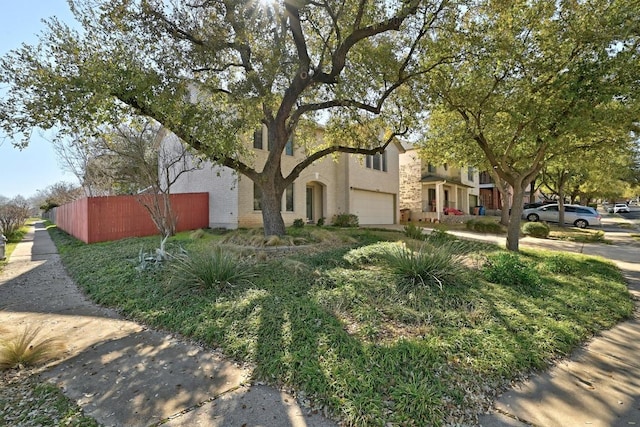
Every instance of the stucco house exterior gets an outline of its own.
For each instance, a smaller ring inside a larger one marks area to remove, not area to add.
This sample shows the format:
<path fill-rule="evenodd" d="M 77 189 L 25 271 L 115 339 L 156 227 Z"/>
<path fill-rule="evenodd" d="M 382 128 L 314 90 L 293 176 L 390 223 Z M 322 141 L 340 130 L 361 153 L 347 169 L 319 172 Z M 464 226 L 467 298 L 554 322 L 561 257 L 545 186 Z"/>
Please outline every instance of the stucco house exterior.
<path fill-rule="evenodd" d="M 286 225 L 291 225 L 295 219 L 302 219 L 308 223 L 316 223 L 322 217 L 328 225 L 335 214 L 356 214 L 361 225 L 399 223 L 399 155 L 405 151 L 400 142 L 394 141 L 388 145 L 385 153 L 370 156 L 341 153 L 321 159 L 305 169 L 283 195 L 281 212 Z M 209 192 L 209 227 L 233 229 L 240 227 L 262 227 L 262 216 L 259 190 L 250 179 L 231 170 L 204 161 L 198 169 L 182 174 L 171 187 L 171 193 Z M 246 143 L 253 144 L 254 166 L 260 171 L 268 155 L 267 131 L 265 126 L 254 133 L 253 140 Z M 305 153 L 292 142 L 285 149 L 282 160 L 283 174 L 287 174 L 304 157 Z M 162 144 L 179 144 L 176 135 L 169 135 Z M 322 139 L 322 131 L 318 129 L 316 137 Z"/>
<path fill-rule="evenodd" d="M 417 222 L 430 222 L 443 220 L 443 216 L 460 212 L 465 215 L 471 215 L 478 214 L 479 198 L 479 176 L 478 171 L 470 167 L 463 168 L 444 165 L 434 165 L 420 158 L 417 151 L 413 146 L 399 155 L 400 173 L 400 207 L 403 211 L 405 219 Z"/>

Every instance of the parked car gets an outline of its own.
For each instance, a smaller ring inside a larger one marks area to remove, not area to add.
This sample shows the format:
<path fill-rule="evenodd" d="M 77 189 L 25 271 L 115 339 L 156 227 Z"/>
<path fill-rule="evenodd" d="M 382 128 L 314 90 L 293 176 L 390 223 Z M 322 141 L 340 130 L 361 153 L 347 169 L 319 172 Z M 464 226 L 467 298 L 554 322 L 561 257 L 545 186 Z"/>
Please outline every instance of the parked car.
<path fill-rule="evenodd" d="M 614 205 L 609 207 L 608 210 L 609 213 L 619 213 L 621 212 L 627 213 L 631 212 L 627 204 L 623 203 L 617 203 Z"/>
<path fill-rule="evenodd" d="M 601 217 L 594 208 L 580 205 L 564 205 L 565 211 L 564 221 L 568 224 L 572 224 L 577 227 L 582 228 L 596 225 L 601 226 Z M 539 221 L 554 222 L 559 223 L 559 204 L 551 204 L 534 208 L 523 211 L 522 217 L 532 222 Z"/>

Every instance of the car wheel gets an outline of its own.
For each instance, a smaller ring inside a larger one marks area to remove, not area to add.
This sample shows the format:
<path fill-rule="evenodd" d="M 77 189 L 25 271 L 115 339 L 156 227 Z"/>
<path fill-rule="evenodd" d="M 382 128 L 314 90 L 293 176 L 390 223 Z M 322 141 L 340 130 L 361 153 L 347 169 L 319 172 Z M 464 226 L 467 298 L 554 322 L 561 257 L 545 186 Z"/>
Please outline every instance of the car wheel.
<path fill-rule="evenodd" d="M 539 220 L 539 216 L 536 214 L 530 214 L 527 216 L 527 220 L 531 222 L 537 222 Z"/>
<path fill-rule="evenodd" d="M 574 225 L 579 228 L 585 228 L 588 226 L 588 222 L 586 220 L 582 219 L 579 219 L 574 222 Z"/>

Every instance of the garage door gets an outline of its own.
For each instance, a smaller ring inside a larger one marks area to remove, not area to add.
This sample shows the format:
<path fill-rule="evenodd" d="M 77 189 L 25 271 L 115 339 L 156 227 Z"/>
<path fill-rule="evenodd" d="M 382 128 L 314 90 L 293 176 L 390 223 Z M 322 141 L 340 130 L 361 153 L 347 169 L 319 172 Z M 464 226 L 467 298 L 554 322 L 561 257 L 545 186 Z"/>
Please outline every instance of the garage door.
<path fill-rule="evenodd" d="M 358 216 L 360 224 L 364 225 L 379 224 L 393 224 L 395 215 L 394 196 L 390 194 L 357 190 L 353 190 L 352 193 L 352 213 Z"/>

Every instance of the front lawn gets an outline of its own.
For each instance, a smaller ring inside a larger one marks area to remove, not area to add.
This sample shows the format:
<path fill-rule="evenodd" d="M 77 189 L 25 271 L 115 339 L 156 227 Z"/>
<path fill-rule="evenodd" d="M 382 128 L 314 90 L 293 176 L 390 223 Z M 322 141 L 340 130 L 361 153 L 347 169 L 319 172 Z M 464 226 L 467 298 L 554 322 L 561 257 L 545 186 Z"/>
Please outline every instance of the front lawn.
<path fill-rule="evenodd" d="M 210 256 L 182 260 L 163 267 L 139 262 L 144 253 L 152 253 L 159 242 L 158 237 L 85 245 L 53 227 L 49 230 L 71 275 L 95 302 L 120 309 L 124 314 L 149 325 L 173 331 L 225 351 L 228 356 L 253 365 L 255 379 L 296 390 L 298 397 L 319 411 L 325 409 L 349 426 L 477 424 L 477 414 L 488 406 L 499 391 L 526 372 L 545 368 L 602 329 L 608 328 L 632 314 L 633 306 L 622 276 L 613 264 L 598 258 L 530 250 L 514 256 L 492 245 L 457 241 L 445 233 L 436 233 L 424 242 L 409 239 L 397 231 L 304 227 L 282 242 L 305 244 L 294 248 L 252 247 L 261 240 L 245 230 L 225 235 L 183 233 L 171 239 L 169 246 L 171 253 L 206 253 Z M 233 255 L 243 270 L 224 279 L 211 278 L 216 269 L 229 269 L 227 255 Z M 242 248 L 243 236 L 248 234 L 253 246 Z M 207 263 L 208 269 L 193 269 L 196 263 Z"/>

